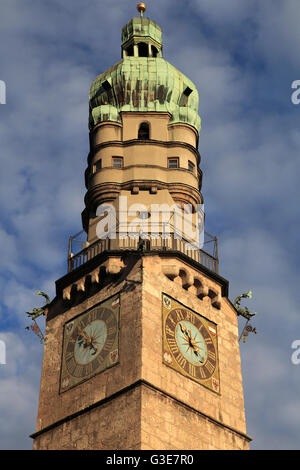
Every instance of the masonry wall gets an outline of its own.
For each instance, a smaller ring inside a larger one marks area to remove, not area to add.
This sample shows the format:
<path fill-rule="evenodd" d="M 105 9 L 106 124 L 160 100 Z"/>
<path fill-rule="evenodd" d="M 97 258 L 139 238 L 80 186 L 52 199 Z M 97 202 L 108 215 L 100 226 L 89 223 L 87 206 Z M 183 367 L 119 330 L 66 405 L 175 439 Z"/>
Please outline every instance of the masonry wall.
<path fill-rule="evenodd" d="M 141 376 L 141 358 L 140 354 L 141 346 L 141 300 L 142 294 L 140 261 L 130 269 L 130 273 L 126 279 L 112 278 L 111 282 L 97 293 L 80 303 L 75 305 L 62 314 L 57 315 L 46 323 L 46 341 L 44 352 L 40 391 L 39 405 L 36 432 L 64 418 L 108 397 L 136 381 Z M 60 393 L 60 372 L 62 356 L 63 334 L 63 327 L 66 322 L 100 302 L 117 293 L 120 293 L 120 363 L 65 392 Z"/>
<path fill-rule="evenodd" d="M 150 450 L 248 450 L 249 446 L 247 440 L 236 432 L 212 421 L 204 415 L 163 393 L 154 390 L 146 386 L 142 388 L 142 418 L 141 441 L 141 449 Z"/>
<path fill-rule="evenodd" d="M 215 432 L 220 432 L 220 426 L 229 427 L 244 435 L 246 429 L 240 354 L 238 340 L 238 328 L 236 311 L 225 297 L 220 297 L 220 309 L 213 307 L 211 299 L 206 295 L 201 301 L 195 294 L 194 286 L 192 282 L 195 277 L 210 289 L 221 293 L 221 286 L 193 268 L 179 260 L 173 259 L 163 260 L 158 256 L 144 257 L 144 278 L 142 303 L 143 307 L 142 322 L 143 339 L 142 344 L 142 378 L 164 392 L 173 397 L 184 406 L 185 404 L 199 411 L 209 419 L 214 420 L 219 423 Z M 220 376 L 220 393 L 216 393 L 188 378 L 162 363 L 162 291 L 198 313 L 217 324 L 218 338 L 218 349 Z M 185 270 L 189 275 L 191 285 L 184 288 L 182 278 L 178 277 L 171 280 L 163 273 L 169 264 L 176 272 L 176 267 L 180 270 Z M 208 444 L 222 449 L 225 444 L 227 449 L 232 447 L 231 437 L 225 437 L 229 434 L 225 430 L 223 438 L 213 439 Z M 177 418 L 177 425 L 180 430 L 182 446 L 189 441 L 189 427 L 184 426 L 179 414 Z M 161 412 L 161 420 L 168 420 L 172 409 L 174 414 L 174 408 L 162 406 L 158 407 Z M 198 418 L 198 432 L 203 428 Z M 197 440 L 200 449 L 204 446 Z M 171 436 L 175 431 L 170 429 Z M 147 432 L 151 433 L 147 424 Z M 241 448 L 240 442 L 237 448 Z"/>
<path fill-rule="evenodd" d="M 48 320 L 46 332 L 47 340 L 44 351 L 38 417 L 34 449 L 151 449 L 155 450 L 172 449 L 249 449 L 249 439 L 246 430 L 240 357 L 238 339 L 237 315 L 229 301 L 221 295 L 221 285 L 211 278 L 178 258 L 164 257 L 152 254 L 125 260 L 125 267 L 119 275 L 115 276 L 95 294 Z M 64 323 L 98 303 L 120 292 L 120 363 L 65 392 L 60 393 L 59 389 Z M 216 393 L 165 365 L 162 361 L 162 292 L 167 294 L 198 313 L 217 324 L 220 377 L 220 393 Z M 205 295 L 200 301 L 195 284 L 195 278 L 211 296 Z M 220 302 L 215 303 L 219 308 L 213 307 L 212 290 Z M 181 273 L 170 280 L 170 272 Z"/>
<path fill-rule="evenodd" d="M 141 388 L 137 387 L 132 390 L 126 392 L 118 396 L 104 404 L 82 414 L 42 434 L 35 439 L 34 450 L 47 450 L 51 449 L 70 450 L 136 450 L 141 448 Z"/>

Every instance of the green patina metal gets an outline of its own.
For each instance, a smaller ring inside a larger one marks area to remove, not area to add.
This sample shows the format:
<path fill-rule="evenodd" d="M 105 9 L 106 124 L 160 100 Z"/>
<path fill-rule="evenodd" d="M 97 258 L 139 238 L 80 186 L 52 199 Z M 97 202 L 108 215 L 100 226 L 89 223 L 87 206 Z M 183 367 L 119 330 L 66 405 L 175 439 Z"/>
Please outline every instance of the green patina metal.
<path fill-rule="evenodd" d="M 48 295 L 45 293 L 41 291 L 37 291 L 35 295 L 40 295 L 44 297 L 46 299 L 46 303 L 43 307 L 35 308 L 31 311 L 26 312 L 29 317 L 31 317 L 33 324 L 25 328 L 26 330 L 30 330 L 30 329 L 40 338 L 40 342 L 43 343 L 45 342 L 45 337 L 42 332 L 40 328 L 36 322 L 36 318 L 40 317 L 41 315 L 45 315 L 45 311 L 50 303 L 50 299 Z"/>
<path fill-rule="evenodd" d="M 255 328 L 249 323 L 250 319 L 256 315 L 256 312 L 252 312 L 251 314 L 250 310 L 246 307 L 244 308 L 240 307 L 240 303 L 242 299 L 247 298 L 251 299 L 252 297 L 252 291 L 250 290 L 246 293 L 242 294 L 235 298 L 234 303 L 233 303 L 236 310 L 238 314 L 242 316 L 247 320 L 245 325 L 240 336 L 239 341 L 243 339 L 244 344 L 247 340 L 248 336 L 251 332 L 255 334 L 257 333 L 256 328 Z"/>
<path fill-rule="evenodd" d="M 199 96 L 195 85 L 190 79 L 161 57 L 149 57 L 127 56 L 93 81 L 90 91 L 90 108 L 89 125 L 90 129 L 102 122 L 109 121 L 121 123 L 121 112 L 168 112 L 171 116 L 170 123 L 183 123 L 191 125 L 199 132 L 201 125 L 201 121 L 198 111 Z M 142 38 L 143 42 L 150 45 L 155 43 L 160 54 L 161 42 L 161 29 L 153 22 L 145 18 L 133 18 L 122 30 L 122 40 L 128 45 L 132 40 L 135 45 Z"/>
<path fill-rule="evenodd" d="M 50 303 L 50 299 L 48 295 L 41 291 L 37 291 L 36 294 L 36 295 L 40 295 L 44 297 L 46 299 L 46 303 L 43 307 L 35 308 L 31 311 L 26 312 L 29 317 L 31 317 L 32 320 L 34 320 L 41 315 L 44 314 L 46 308 Z"/>
<path fill-rule="evenodd" d="M 122 29 L 122 46 L 129 42 L 132 38 L 148 38 L 159 44 L 161 47 L 162 43 L 162 31 L 160 27 L 154 22 L 148 18 L 140 17 L 138 18 L 132 18 Z"/>
<path fill-rule="evenodd" d="M 247 319 L 248 320 L 250 320 L 250 318 L 256 315 L 256 312 L 251 313 L 249 309 L 247 307 L 243 308 L 240 307 L 240 303 L 243 298 L 247 298 L 251 299 L 252 297 L 252 293 L 250 289 L 248 292 L 248 293 L 241 294 L 240 296 L 236 297 L 236 299 L 234 301 L 234 306 L 238 313 L 238 315 L 240 315 Z"/>

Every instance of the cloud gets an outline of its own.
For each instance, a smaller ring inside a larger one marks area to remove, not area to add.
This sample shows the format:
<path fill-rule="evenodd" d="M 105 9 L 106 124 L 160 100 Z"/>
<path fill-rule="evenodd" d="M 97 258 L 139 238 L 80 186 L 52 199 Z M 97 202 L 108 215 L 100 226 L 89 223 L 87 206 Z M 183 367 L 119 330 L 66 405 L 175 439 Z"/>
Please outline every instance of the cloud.
<path fill-rule="evenodd" d="M 195 0 L 187 2 L 152 0 L 146 13 L 163 27 L 165 58 L 190 77 L 197 87 L 200 98 L 199 109 L 203 125 L 200 137 L 201 167 L 204 172 L 203 184 L 207 229 L 218 234 L 220 249 L 220 274 L 230 279 L 230 299 L 251 288 L 254 298 L 245 304 L 258 312 L 254 322 L 259 332 L 241 346 L 248 429 L 255 438 L 253 448 L 299 448 L 299 433 L 296 426 L 299 389 L 298 368 L 290 364 L 290 345 L 299 330 L 297 292 L 299 281 L 298 221 L 300 132 L 298 128 L 300 109 L 290 103 L 290 82 L 299 78 L 299 58 L 297 53 L 299 2 L 234 0 L 222 1 Z M 39 2 L 28 0 L 24 10 L 18 0 L 11 0 L 1 5 L 0 32 L 1 78 L 7 85 L 7 104 L 0 107 L 0 262 L 0 331 L 7 336 L 9 364 L 0 370 L 0 413 L 8 428 L 0 427 L 0 440 L 2 448 L 29 448 L 28 434 L 34 430 L 39 389 L 41 350 L 38 339 L 24 330 L 27 320 L 25 311 L 43 303 L 34 294 L 39 288 L 54 296 L 54 280 L 66 273 L 66 252 L 68 236 L 80 229 L 84 192 L 84 173 L 88 151 L 88 93 L 91 80 L 120 59 L 120 28 L 137 12 L 131 1 L 90 0 Z"/>
<path fill-rule="evenodd" d="M 34 423 L 36 419 L 39 384 L 41 367 L 42 352 L 42 348 L 38 341 L 30 343 L 24 334 L 24 338 L 13 332 L 9 331 L 5 333 L 0 333 L 0 340 L 4 341 L 6 345 L 6 365 L 0 365 L 0 413 L 2 426 L 0 426 L 0 449 L 4 450 L 13 449 L 31 449 L 32 442 L 29 436 L 34 430 Z"/>

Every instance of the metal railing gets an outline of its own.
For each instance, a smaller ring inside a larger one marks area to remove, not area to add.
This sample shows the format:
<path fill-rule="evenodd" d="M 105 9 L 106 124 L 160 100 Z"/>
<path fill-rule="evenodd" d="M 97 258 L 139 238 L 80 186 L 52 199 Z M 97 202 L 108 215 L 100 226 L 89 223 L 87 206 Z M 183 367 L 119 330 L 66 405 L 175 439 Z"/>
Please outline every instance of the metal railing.
<path fill-rule="evenodd" d="M 143 251 L 176 251 L 184 254 L 195 261 L 201 264 L 213 272 L 218 273 L 218 245 L 217 238 L 205 232 L 203 247 L 205 249 L 199 249 L 196 245 L 172 232 L 167 237 L 165 232 L 157 232 L 145 238 Z M 138 250 L 139 246 L 139 234 L 128 234 L 127 232 L 117 231 L 114 238 L 106 238 L 102 240 L 98 240 L 92 244 L 89 245 L 87 241 L 78 239 L 80 232 L 74 237 L 70 237 L 69 241 L 68 258 L 68 272 L 75 270 L 97 255 L 106 251 L 121 250 Z M 73 251 L 74 242 L 80 243 L 82 249 L 75 254 Z"/>

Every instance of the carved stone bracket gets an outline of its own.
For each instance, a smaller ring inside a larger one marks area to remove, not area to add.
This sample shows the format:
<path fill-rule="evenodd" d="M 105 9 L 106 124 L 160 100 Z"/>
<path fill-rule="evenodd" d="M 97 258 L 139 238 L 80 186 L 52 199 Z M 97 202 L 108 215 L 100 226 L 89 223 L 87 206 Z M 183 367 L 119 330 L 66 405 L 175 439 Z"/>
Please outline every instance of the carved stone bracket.
<path fill-rule="evenodd" d="M 214 290 L 201 278 L 201 280 L 198 276 L 194 276 L 193 272 L 192 272 L 180 267 L 179 265 L 162 265 L 162 271 L 165 276 L 172 281 L 177 283 L 180 285 L 186 290 L 195 295 L 202 300 L 206 298 L 210 301 L 212 306 L 217 309 L 221 309 L 221 293 Z"/>
<path fill-rule="evenodd" d="M 85 292 L 87 288 L 88 283 L 97 284 L 101 281 L 101 277 L 107 275 L 115 275 L 119 274 L 124 267 L 124 263 L 121 259 L 121 257 L 111 257 L 100 266 L 96 269 L 86 275 L 67 287 L 63 289 L 63 295 L 62 293 L 63 300 L 71 301 L 72 293 L 79 292 Z"/>

